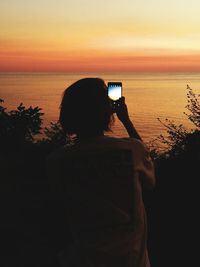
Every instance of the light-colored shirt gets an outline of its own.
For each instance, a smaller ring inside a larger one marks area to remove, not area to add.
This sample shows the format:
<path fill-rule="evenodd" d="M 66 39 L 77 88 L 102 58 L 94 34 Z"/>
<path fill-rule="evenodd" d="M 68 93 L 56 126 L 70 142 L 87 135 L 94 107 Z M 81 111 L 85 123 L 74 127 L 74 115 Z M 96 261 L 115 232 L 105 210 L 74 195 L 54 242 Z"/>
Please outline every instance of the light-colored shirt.
<path fill-rule="evenodd" d="M 153 188 L 155 184 L 154 166 L 147 148 L 141 141 L 131 138 L 113 138 L 104 136 L 81 141 L 70 147 L 65 147 L 51 154 L 47 160 L 47 170 L 51 181 L 64 197 L 66 204 L 66 211 L 69 216 L 69 222 L 73 236 L 74 243 L 62 251 L 59 255 L 61 266 L 76 267 L 150 267 L 147 249 L 147 226 L 146 215 L 142 195 L 143 187 L 149 188 Z"/>

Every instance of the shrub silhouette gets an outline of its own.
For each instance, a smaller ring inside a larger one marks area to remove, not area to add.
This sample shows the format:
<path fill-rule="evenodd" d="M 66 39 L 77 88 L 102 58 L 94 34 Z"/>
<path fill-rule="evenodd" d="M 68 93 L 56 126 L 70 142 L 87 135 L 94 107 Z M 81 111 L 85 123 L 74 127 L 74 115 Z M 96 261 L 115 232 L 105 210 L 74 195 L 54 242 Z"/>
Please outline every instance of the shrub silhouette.
<path fill-rule="evenodd" d="M 184 153 L 192 152 L 196 153 L 200 148 L 200 95 L 196 95 L 191 88 L 187 84 L 187 102 L 186 109 L 190 112 L 188 113 L 184 112 L 184 113 L 192 123 L 194 126 L 194 128 L 189 130 L 185 128 L 182 124 L 178 125 L 175 124 L 174 121 L 167 119 L 163 122 L 158 118 L 160 122 L 166 129 L 166 135 L 161 134 L 157 139 L 153 148 L 153 153 L 155 157 L 177 157 Z M 165 145 L 166 149 L 164 153 L 160 153 L 158 149 L 156 149 L 157 143 L 158 142 Z"/>
<path fill-rule="evenodd" d="M 4 100 L 0 99 L 0 142 L 1 148 L 7 149 L 11 148 L 15 149 L 16 147 L 21 148 L 28 144 L 31 145 L 49 145 L 52 149 L 57 147 L 66 143 L 66 137 L 58 122 L 51 122 L 50 126 L 44 128 L 42 127 L 43 117 L 42 109 L 38 107 L 33 107 L 31 106 L 27 108 L 21 103 L 16 109 L 9 111 L 4 107 Z"/>
<path fill-rule="evenodd" d="M 155 159 L 157 185 L 152 198 L 148 199 L 147 205 L 150 206 L 148 214 L 149 218 L 149 236 L 150 256 L 152 260 L 152 266 L 158 267 L 161 266 L 183 266 L 186 264 L 193 267 L 197 261 L 195 247 L 190 245 L 199 241 L 195 238 L 198 227 L 196 215 L 196 211 L 199 207 L 199 193 L 198 191 L 200 158 L 200 95 L 196 95 L 191 88 L 187 85 L 187 102 L 185 114 L 195 127 L 188 130 L 182 125 L 177 125 L 172 121 L 167 118 L 164 122 L 159 120 L 165 127 L 166 131 L 166 135 L 160 135 L 156 141 L 165 146 L 164 152 L 157 149 L 157 144 L 153 147 L 152 154 Z"/>
<path fill-rule="evenodd" d="M 8 148 L 14 146 L 21 146 L 28 142 L 35 142 L 35 136 L 41 132 L 42 119 L 43 113 L 41 113 L 41 108 L 37 107 L 33 108 L 33 107 L 26 108 L 22 103 L 14 110 L 8 111 L 3 105 L 3 101 L 1 98 L 0 105 L 0 142 L 1 146 Z"/>
<path fill-rule="evenodd" d="M 4 241 L 5 256 L 16 253 L 16 248 L 11 246 L 17 241 L 12 239 L 17 233 L 18 255 L 17 265 L 22 266 L 38 265 L 45 266 L 56 266 L 55 262 L 57 246 L 62 243 L 61 239 L 56 241 L 56 235 L 53 230 L 58 228 L 62 229 L 62 217 L 59 221 L 59 213 L 55 207 L 56 200 L 47 180 L 45 168 L 45 163 L 47 155 L 58 147 L 67 141 L 60 127 L 59 123 L 53 123 L 48 127 L 42 128 L 43 114 L 40 107 L 25 107 L 22 103 L 15 109 L 8 111 L 5 107 L 2 98 L 0 101 L 0 159 L 1 181 L 1 196 L 3 205 L 1 225 L 5 226 L 6 238 Z M 5 261 L 9 261 L 9 266 L 16 266 L 16 259 L 7 256 Z"/>
<path fill-rule="evenodd" d="M 68 139 L 63 131 L 59 122 L 51 122 L 49 127 L 45 127 L 44 130 L 44 137 L 41 141 L 41 143 L 43 142 L 48 144 L 55 148 L 63 145 L 71 141 Z"/>
<path fill-rule="evenodd" d="M 190 112 L 190 114 L 185 113 L 190 121 L 198 128 L 200 128 L 200 95 L 197 96 L 189 86 L 188 84 L 187 86 L 187 91 L 188 89 L 187 97 L 188 103 L 186 107 Z"/>

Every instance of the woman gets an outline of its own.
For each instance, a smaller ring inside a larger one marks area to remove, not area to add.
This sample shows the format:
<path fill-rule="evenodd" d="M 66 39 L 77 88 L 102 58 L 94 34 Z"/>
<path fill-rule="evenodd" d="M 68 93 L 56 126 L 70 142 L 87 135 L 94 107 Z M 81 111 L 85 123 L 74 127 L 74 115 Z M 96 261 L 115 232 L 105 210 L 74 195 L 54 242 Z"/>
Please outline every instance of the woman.
<path fill-rule="evenodd" d="M 155 184 L 154 167 L 148 151 L 130 120 L 124 97 L 120 98 L 115 105 L 115 112 L 129 134 L 129 138 L 118 138 L 106 136 L 105 132 L 110 131 L 113 123 L 112 101 L 108 97 L 106 84 L 101 78 L 85 78 L 74 83 L 65 90 L 61 103 L 60 118 L 60 123 L 66 135 L 75 137 L 75 142 L 70 146 L 66 146 L 51 154 L 47 161 L 47 169 L 50 179 L 63 197 L 73 240 L 72 244 L 59 254 L 60 266 L 93 267 L 150 267 L 147 249 L 147 227 L 146 216 L 142 196 L 143 187 L 152 188 Z"/>

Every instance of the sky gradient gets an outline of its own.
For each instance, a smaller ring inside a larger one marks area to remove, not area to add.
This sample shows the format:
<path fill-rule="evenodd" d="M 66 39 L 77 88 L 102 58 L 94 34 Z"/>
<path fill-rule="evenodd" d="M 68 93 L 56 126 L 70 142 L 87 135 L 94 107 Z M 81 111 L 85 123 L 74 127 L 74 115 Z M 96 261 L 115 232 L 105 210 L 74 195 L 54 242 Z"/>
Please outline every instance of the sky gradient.
<path fill-rule="evenodd" d="M 71 72 L 78 71 L 117 71 L 122 72 L 179 71 L 200 72 L 200 0 L 109 0 L 105 1 L 91 0 L 1 0 L 0 5 L 0 71 L 67 71 Z"/>

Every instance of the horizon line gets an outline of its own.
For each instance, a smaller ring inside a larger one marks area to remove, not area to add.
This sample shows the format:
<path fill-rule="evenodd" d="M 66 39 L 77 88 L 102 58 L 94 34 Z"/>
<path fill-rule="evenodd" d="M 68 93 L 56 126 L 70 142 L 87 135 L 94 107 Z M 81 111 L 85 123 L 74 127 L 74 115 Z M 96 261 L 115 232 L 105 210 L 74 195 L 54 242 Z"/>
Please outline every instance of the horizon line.
<path fill-rule="evenodd" d="M 125 74 L 129 74 L 152 73 L 200 73 L 200 70 L 190 70 L 192 71 L 186 70 L 164 70 L 153 70 L 145 71 L 139 70 L 137 71 L 133 70 L 135 71 L 120 70 L 122 71 L 109 70 L 101 71 L 103 70 L 89 71 L 91 70 L 86 71 L 82 70 L 78 71 L 74 71 L 52 70 L 38 70 L 40 71 L 34 70 L 14 70 L 16 71 L 10 70 L 0 70 L 1 75 L 2 74 L 11 73 L 65 73 L 69 74 L 84 73 L 106 73 L 111 74 L 109 73 L 118 74 L 122 73 Z"/>

